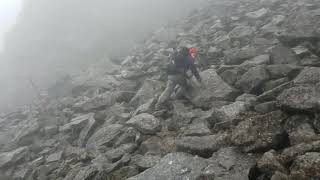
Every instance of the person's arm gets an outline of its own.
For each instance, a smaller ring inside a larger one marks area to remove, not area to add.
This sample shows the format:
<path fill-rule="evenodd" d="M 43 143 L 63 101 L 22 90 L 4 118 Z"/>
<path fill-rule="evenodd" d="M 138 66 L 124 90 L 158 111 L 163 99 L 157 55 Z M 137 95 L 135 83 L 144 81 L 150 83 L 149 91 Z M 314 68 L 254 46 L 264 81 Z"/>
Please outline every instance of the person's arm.
<path fill-rule="evenodd" d="M 196 66 L 193 61 L 192 59 L 191 63 L 190 68 L 193 74 L 199 82 L 202 82 L 202 79 L 198 71 Z"/>

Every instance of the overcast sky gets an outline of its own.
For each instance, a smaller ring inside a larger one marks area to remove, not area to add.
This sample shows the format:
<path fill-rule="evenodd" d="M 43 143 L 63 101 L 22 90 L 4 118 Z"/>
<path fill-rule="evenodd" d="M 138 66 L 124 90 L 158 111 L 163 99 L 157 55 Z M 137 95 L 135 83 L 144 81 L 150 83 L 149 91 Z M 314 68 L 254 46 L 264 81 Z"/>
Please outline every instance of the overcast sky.
<path fill-rule="evenodd" d="M 23 0 L 0 0 L 0 52 L 2 48 L 2 46 L 4 33 L 13 25 L 18 14 L 21 7 L 21 1 Z"/>

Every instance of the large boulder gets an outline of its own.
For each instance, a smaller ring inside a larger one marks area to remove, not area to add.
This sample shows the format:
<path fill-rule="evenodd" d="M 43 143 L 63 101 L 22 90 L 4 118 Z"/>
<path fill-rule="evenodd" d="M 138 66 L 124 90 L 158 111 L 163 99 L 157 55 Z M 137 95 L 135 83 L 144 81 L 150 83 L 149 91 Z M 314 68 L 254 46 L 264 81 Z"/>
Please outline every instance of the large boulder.
<path fill-rule="evenodd" d="M 298 76 L 294 79 L 294 83 L 297 84 L 316 84 L 320 82 L 319 76 L 320 78 L 320 68 L 316 67 L 305 67 Z"/>
<path fill-rule="evenodd" d="M 315 178 L 320 177 L 320 153 L 316 152 L 309 152 L 304 155 L 298 156 L 296 160 L 295 160 L 290 168 L 291 172 L 290 177 L 292 179 L 311 179 Z"/>
<path fill-rule="evenodd" d="M 237 145 L 242 147 L 246 152 L 261 152 L 267 151 L 271 149 L 276 149 L 280 148 L 286 144 L 288 140 L 285 133 L 284 129 L 281 128 L 281 124 L 284 119 L 286 119 L 286 115 L 280 111 L 275 111 L 264 115 L 253 117 L 239 123 L 233 130 L 231 139 L 233 143 Z"/>
<path fill-rule="evenodd" d="M 160 179 L 166 180 L 189 179 L 195 179 L 202 174 L 202 171 L 206 166 L 207 168 L 208 164 L 206 160 L 202 158 L 193 156 L 185 153 L 171 153 L 162 158 L 158 164 L 136 176 L 130 178 L 127 180 L 145 180 Z"/>
<path fill-rule="evenodd" d="M 227 142 L 228 134 L 224 133 L 224 134 L 211 135 L 198 137 L 199 136 L 191 136 L 183 137 L 177 140 L 176 144 L 177 148 L 177 151 L 184 152 L 192 154 L 195 154 L 206 158 L 211 157 L 212 153 L 216 151 L 227 144 Z"/>
<path fill-rule="evenodd" d="M 319 88 L 313 85 L 300 85 L 284 90 L 277 98 L 277 100 L 281 107 L 285 109 L 305 111 L 317 109 L 319 104 Z"/>
<path fill-rule="evenodd" d="M 271 60 L 273 64 L 298 64 L 298 59 L 296 55 L 293 51 L 294 50 L 289 49 L 282 45 L 276 45 L 278 46 L 273 47 L 270 52 L 271 56 Z"/>
<path fill-rule="evenodd" d="M 21 147 L 15 150 L 10 152 L 6 152 L 0 153 L 0 168 L 2 168 L 6 166 L 12 165 L 22 159 L 27 155 L 29 149 L 27 148 L 29 147 Z"/>
<path fill-rule="evenodd" d="M 269 79 L 269 75 L 267 71 L 266 70 L 265 66 L 261 65 L 262 66 L 253 67 L 249 69 L 246 73 L 242 75 L 240 79 L 236 82 L 236 86 L 240 88 L 245 92 L 247 93 L 251 93 L 251 92 L 256 94 L 259 92 L 257 92 L 263 83 Z"/>
<path fill-rule="evenodd" d="M 128 121 L 127 120 L 126 124 L 134 127 L 144 134 L 154 134 L 160 131 L 161 129 L 161 127 L 160 120 L 153 116 L 153 115 L 145 113 L 143 113 L 136 116 L 135 116 Z"/>
<path fill-rule="evenodd" d="M 208 69 L 208 70 L 201 72 L 200 74 L 202 78 L 204 86 L 203 88 L 194 88 L 194 89 L 191 96 L 191 100 L 195 105 L 199 106 L 210 107 L 213 102 L 214 104 L 214 101 L 218 101 L 225 100 L 223 101 L 233 100 L 237 94 L 237 91 L 222 80 L 220 76 L 216 73 L 216 71 L 212 69 Z"/>
<path fill-rule="evenodd" d="M 146 80 L 140 89 L 132 99 L 131 98 L 130 105 L 137 107 L 146 103 L 151 99 L 155 97 L 156 97 L 157 94 L 160 94 L 162 89 L 163 89 L 164 85 L 163 83 L 159 81 L 153 80 L 147 79 L 149 80 Z"/>
<path fill-rule="evenodd" d="M 217 176 L 219 180 L 247 180 L 249 175 L 250 169 L 254 164 L 256 161 L 256 157 L 254 156 L 250 156 L 246 154 L 241 152 L 238 148 L 232 147 L 228 147 L 226 148 L 222 148 L 218 151 L 214 153 L 210 159 L 208 159 L 209 163 L 209 165 L 204 169 L 204 173 L 202 175 L 198 180 L 209 179 L 216 179 Z"/>

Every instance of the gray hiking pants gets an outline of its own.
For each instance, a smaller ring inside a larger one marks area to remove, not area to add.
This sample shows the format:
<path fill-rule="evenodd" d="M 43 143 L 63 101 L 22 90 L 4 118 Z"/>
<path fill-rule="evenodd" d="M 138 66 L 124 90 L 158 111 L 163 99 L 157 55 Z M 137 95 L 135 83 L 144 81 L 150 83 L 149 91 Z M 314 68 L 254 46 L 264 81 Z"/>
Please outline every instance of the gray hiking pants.
<path fill-rule="evenodd" d="M 175 88 L 178 84 L 180 89 L 176 92 L 176 96 L 182 96 L 180 95 L 187 96 L 188 96 L 187 93 L 190 87 L 187 83 L 187 80 L 185 76 L 181 75 L 169 75 L 168 78 L 168 80 L 166 88 L 160 96 L 157 103 L 157 106 L 163 105 L 166 101 L 168 101 L 170 97 L 173 93 L 175 90 Z"/>

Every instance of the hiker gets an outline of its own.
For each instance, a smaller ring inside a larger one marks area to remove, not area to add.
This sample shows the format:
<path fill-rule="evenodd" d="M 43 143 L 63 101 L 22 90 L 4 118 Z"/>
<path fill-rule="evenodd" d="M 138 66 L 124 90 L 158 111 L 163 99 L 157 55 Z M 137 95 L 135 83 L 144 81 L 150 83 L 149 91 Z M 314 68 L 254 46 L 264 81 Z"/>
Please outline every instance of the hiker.
<path fill-rule="evenodd" d="M 183 95 L 188 97 L 188 96 L 187 92 L 190 90 L 191 86 L 187 84 L 189 83 L 186 81 L 194 75 L 199 83 L 201 84 L 201 78 L 194 62 L 197 55 L 197 49 L 195 48 L 191 48 L 183 47 L 178 51 L 174 50 L 170 59 L 171 61 L 168 66 L 167 68 L 168 80 L 166 88 L 160 96 L 156 105 L 156 109 L 160 109 L 166 102 L 170 97 L 174 91 L 176 86 L 179 85 L 180 91 L 176 93 L 179 94 L 183 94 Z M 191 76 L 186 74 L 190 70 L 191 72 Z"/>

